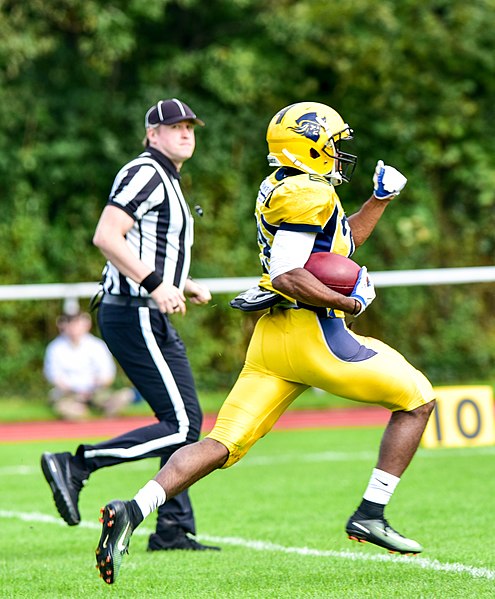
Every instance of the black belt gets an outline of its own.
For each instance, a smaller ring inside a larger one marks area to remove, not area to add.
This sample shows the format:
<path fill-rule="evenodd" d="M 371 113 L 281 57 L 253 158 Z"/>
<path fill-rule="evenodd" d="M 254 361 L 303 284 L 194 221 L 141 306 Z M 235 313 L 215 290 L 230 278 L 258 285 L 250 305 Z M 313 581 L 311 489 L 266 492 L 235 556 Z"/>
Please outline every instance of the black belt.
<path fill-rule="evenodd" d="M 104 294 L 101 303 L 106 304 L 119 306 L 134 307 L 147 307 L 153 309 L 158 309 L 156 302 L 151 298 L 135 297 L 120 295 Z"/>

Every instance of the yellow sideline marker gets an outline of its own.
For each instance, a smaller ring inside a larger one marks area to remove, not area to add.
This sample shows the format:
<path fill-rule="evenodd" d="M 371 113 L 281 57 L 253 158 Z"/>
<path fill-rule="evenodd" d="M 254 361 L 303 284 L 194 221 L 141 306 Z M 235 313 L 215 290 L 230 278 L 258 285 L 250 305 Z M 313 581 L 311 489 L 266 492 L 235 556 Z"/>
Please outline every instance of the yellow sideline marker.
<path fill-rule="evenodd" d="M 462 386 L 434 387 L 437 394 L 437 401 L 435 409 L 431 416 L 422 438 L 421 445 L 426 448 L 483 446 L 495 444 L 495 421 L 493 391 L 491 386 L 478 385 L 480 386 Z"/>

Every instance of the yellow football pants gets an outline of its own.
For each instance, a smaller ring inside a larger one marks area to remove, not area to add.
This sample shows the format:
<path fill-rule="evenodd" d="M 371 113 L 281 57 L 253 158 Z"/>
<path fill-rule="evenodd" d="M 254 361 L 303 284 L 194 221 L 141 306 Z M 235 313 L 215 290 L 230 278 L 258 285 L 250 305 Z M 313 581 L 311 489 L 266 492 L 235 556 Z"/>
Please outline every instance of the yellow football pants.
<path fill-rule="evenodd" d="M 230 454 L 224 468 L 231 466 L 241 458 L 255 442 L 267 433 L 295 398 L 311 386 L 348 399 L 383 406 L 393 411 L 401 410 L 410 411 L 434 399 L 434 391 L 426 377 L 409 363 L 401 354 L 384 343 L 375 339 L 356 335 L 347 328 L 343 319 L 320 319 L 314 312 L 304 309 L 274 309 L 260 318 L 253 333 L 242 372 L 220 410 L 215 426 L 208 436 L 226 446 Z"/>

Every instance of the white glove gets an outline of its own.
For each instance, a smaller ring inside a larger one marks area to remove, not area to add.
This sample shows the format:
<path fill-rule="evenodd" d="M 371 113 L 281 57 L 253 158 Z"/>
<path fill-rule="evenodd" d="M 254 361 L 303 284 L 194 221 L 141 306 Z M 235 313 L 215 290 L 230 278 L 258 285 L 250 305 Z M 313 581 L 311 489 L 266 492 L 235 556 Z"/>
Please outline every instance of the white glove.
<path fill-rule="evenodd" d="M 402 175 L 398 170 L 391 166 L 384 165 L 384 161 L 378 160 L 373 177 L 374 189 L 374 195 L 377 199 L 382 200 L 390 199 L 398 195 L 407 183 L 407 178 Z"/>
<path fill-rule="evenodd" d="M 361 308 L 358 313 L 352 315 L 356 316 L 360 316 L 376 297 L 375 288 L 367 273 L 367 269 L 364 265 L 360 270 L 356 283 L 350 297 L 360 302 Z"/>

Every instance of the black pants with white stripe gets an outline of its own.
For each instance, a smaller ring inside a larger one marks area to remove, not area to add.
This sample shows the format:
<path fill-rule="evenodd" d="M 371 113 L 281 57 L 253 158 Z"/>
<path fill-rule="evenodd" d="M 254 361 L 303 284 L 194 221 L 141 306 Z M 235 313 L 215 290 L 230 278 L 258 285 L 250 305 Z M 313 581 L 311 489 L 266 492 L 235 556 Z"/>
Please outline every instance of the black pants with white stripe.
<path fill-rule="evenodd" d="M 183 342 L 167 317 L 156 309 L 101 304 L 98 313 L 98 322 L 103 338 L 128 377 L 153 410 L 158 423 L 131 431 L 120 436 L 98 444 L 80 446 L 77 453 L 84 457 L 85 465 L 92 471 L 105 467 L 145 458 L 159 457 L 161 466 L 165 464 L 174 451 L 183 446 L 197 441 L 201 431 L 202 415 L 189 362 Z M 193 512 L 188 492 L 184 491 L 161 506 L 158 511 L 157 534 L 171 524 L 178 525 L 187 532 L 196 534 Z"/>

